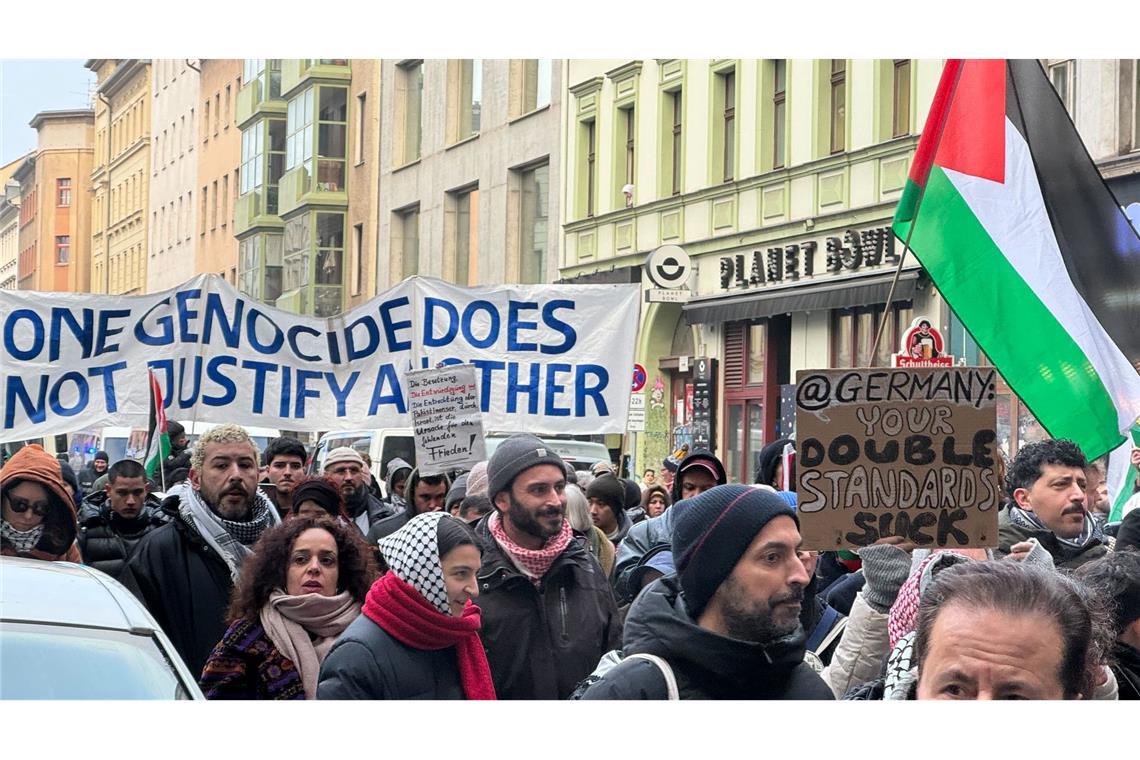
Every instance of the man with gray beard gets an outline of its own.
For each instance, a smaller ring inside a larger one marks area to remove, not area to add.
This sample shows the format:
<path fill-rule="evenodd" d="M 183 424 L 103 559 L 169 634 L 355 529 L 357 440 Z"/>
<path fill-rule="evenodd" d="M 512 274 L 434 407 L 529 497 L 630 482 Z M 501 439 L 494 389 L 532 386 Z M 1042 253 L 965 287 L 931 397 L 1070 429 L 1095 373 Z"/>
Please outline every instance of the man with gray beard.
<path fill-rule="evenodd" d="M 192 673 L 200 673 L 214 645 L 222 638 L 226 629 L 225 612 L 229 604 L 231 592 L 246 558 L 265 529 L 281 521 L 268 498 L 257 489 L 259 470 L 259 451 L 247 432 L 237 425 L 225 424 L 206 432 L 199 440 L 192 456 L 189 481 L 171 489 L 161 506 L 172 522 L 149 533 L 137 546 L 127 565 L 139 589 L 140 598 L 166 633 Z"/>

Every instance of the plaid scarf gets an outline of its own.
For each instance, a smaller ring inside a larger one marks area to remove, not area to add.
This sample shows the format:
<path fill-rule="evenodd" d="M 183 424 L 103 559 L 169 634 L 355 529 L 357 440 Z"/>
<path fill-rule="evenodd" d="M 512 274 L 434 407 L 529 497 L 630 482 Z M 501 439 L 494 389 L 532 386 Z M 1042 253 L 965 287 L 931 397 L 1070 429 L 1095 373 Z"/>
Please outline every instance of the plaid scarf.
<path fill-rule="evenodd" d="M 0 533 L 5 541 L 9 542 L 18 553 L 26 553 L 31 551 L 39 541 L 43 534 L 45 527 L 42 523 L 28 531 L 19 531 L 6 521 L 1 521 L 0 526 Z"/>
<path fill-rule="evenodd" d="M 1069 539 L 1053 534 L 1056 540 L 1063 546 L 1073 550 L 1080 551 L 1095 543 L 1104 543 L 1104 536 L 1100 526 L 1086 511 L 1084 515 L 1084 522 L 1081 534 L 1075 538 Z M 1036 514 L 1011 504 L 1008 508 L 1011 523 L 1028 530 L 1052 533 L 1040 520 Z"/>
<path fill-rule="evenodd" d="M 256 541 L 267 527 L 280 523 L 280 518 L 266 496 L 259 491 L 255 491 L 250 519 L 246 521 L 231 521 L 218 516 L 201 498 L 199 493 L 188 482 L 172 488 L 169 494 L 179 496 L 179 516 L 185 524 L 221 557 L 229 569 L 234 583 L 238 582 L 241 567 L 247 557 L 252 553 L 249 547 Z"/>
<path fill-rule="evenodd" d="M 509 538 L 503 529 L 499 513 L 493 512 L 488 525 L 491 534 L 500 546 L 520 568 L 530 576 L 532 582 L 537 586 L 555 560 L 569 545 L 573 535 L 569 521 L 564 518 L 560 533 L 548 539 L 540 550 L 530 550 L 518 545 Z"/>

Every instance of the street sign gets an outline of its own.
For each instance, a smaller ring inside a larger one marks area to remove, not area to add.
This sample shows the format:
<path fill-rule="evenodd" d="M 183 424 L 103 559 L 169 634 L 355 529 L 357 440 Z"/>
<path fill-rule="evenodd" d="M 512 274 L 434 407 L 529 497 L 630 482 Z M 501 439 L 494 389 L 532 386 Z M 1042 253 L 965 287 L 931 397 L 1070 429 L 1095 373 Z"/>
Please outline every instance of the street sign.
<path fill-rule="evenodd" d="M 679 246 L 670 244 L 662 246 L 650 253 L 645 262 L 644 266 L 651 283 L 659 288 L 671 289 L 681 287 L 687 282 L 691 268 L 691 262 L 687 253 Z"/>
<path fill-rule="evenodd" d="M 645 291 L 645 301 L 648 303 L 684 303 L 690 300 L 692 292 L 687 289 L 667 289 L 656 288 Z"/>
<path fill-rule="evenodd" d="M 678 357 L 678 371 L 682 373 L 689 371 L 689 355 L 682 355 Z"/>
<path fill-rule="evenodd" d="M 635 393 L 630 396 L 629 409 L 632 410 L 636 409 L 645 410 L 645 395 L 640 393 Z"/>
<path fill-rule="evenodd" d="M 627 430 L 634 432 L 640 432 L 645 430 L 645 409 L 630 409 L 628 414 L 627 423 Z"/>
<path fill-rule="evenodd" d="M 640 364 L 635 363 L 634 366 L 632 380 L 632 392 L 636 393 L 642 390 L 645 386 L 647 379 L 647 373 L 645 367 Z"/>

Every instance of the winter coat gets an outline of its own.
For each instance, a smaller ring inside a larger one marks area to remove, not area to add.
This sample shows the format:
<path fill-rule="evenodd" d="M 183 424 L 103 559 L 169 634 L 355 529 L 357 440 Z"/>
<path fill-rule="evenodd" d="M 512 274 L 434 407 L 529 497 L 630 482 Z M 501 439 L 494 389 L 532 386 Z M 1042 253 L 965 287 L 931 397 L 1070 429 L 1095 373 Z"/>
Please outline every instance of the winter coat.
<path fill-rule="evenodd" d="M 816 580 L 814 578 L 812 584 L 805 588 L 800 620 L 805 636 L 805 642 L 810 641 L 818 626 L 825 625 L 830 607 L 815 591 Z M 836 611 L 829 615 L 832 619 L 829 625 L 819 631 L 826 643 L 821 647 L 817 644 L 814 652 L 824 666 L 829 664 L 839 643 L 843 629 L 845 617 Z M 832 636 L 828 636 L 838 625 L 841 629 Z"/>
<path fill-rule="evenodd" d="M 93 464 L 89 464 L 78 472 L 77 476 L 80 494 L 88 494 L 92 493 L 92 489 L 95 482 L 101 475 L 106 474 L 106 468 L 102 473 L 94 471 Z"/>
<path fill-rule="evenodd" d="M 1118 641 L 1114 644 L 1112 655 L 1115 663 L 1111 668 L 1116 678 L 1119 690 L 1119 700 L 1140 700 L 1140 650 Z"/>
<path fill-rule="evenodd" d="M 160 500 L 152 494 L 148 496 L 137 518 L 127 520 L 122 518 L 112 510 L 107 494 L 97 492 L 88 496 L 81 506 L 79 517 L 79 533 L 77 541 L 84 563 L 111 576 L 130 586 L 126 579 L 129 573 L 124 572 L 127 560 L 134 548 L 145 535 L 167 523 L 169 519 L 163 514 Z"/>
<path fill-rule="evenodd" d="M 317 692 L 317 699 L 446 700 L 464 700 L 465 695 L 460 678 L 455 646 L 439 650 L 416 649 L 400 642 L 364 614 L 351 623 L 330 650 L 321 667 Z"/>
<path fill-rule="evenodd" d="M 576 684 L 592 672 L 603 654 L 620 645 L 621 629 L 618 610 L 608 581 L 597 561 L 578 539 L 572 539 L 568 547 L 557 557 L 537 586 L 522 573 L 490 534 L 488 514 L 474 527 L 483 547 L 482 565 L 478 575 L 483 626 L 481 633 L 498 699 L 564 699 L 572 693 Z"/>
<path fill-rule="evenodd" d="M 999 515 L 998 521 L 999 531 L 999 547 L 993 551 L 996 558 L 1002 558 L 1008 555 L 1012 546 L 1020 542 L 1026 541 L 1030 538 L 1036 538 L 1042 546 L 1052 556 L 1055 568 L 1071 570 L 1105 555 L 1108 551 L 1107 545 L 1101 542 L 1092 542 L 1083 549 L 1076 550 L 1062 544 L 1052 532 L 1047 530 L 1035 530 L 1018 525 L 1010 519 L 1008 510 L 1003 510 Z"/>
<path fill-rule="evenodd" d="M 201 673 L 207 659 L 214 647 L 223 637 L 227 628 L 225 616 L 233 586 L 229 570 L 224 560 L 178 515 L 179 497 L 175 495 L 163 500 L 162 509 L 171 522 L 148 533 L 137 545 L 127 564 L 137 586 L 139 597 L 170 639 L 192 673 Z"/>
<path fill-rule="evenodd" d="M 304 688 L 300 674 L 294 663 L 282 654 L 268 636 L 259 619 L 248 620 L 243 618 L 233 622 L 210 653 L 199 680 L 202 693 L 210 700 L 305 700 Z"/>
<path fill-rule="evenodd" d="M 390 504 L 382 501 L 365 490 L 366 505 L 363 511 L 355 517 L 350 516 L 350 521 L 360 530 L 362 535 L 368 535 L 371 529 L 384 520 L 396 514 Z M 347 504 L 345 508 L 352 509 Z"/>
<path fill-rule="evenodd" d="M 673 521 L 676 514 L 672 506 L 660 515 L 632 526 L 618 547 L 612 576 L 616 597 L 621 604 L 629 604 L 637 595 L 640 590 L 632 582 L 632 578 L 643 556 L 652 549 L 661 545 L 671 546 Z"/>
<path fill-rule="evenodd" d="M 371 546 L 375 546 L 378 540 L 395 532 L 404 526 L 415 515 L 406 507 L 403 511 L 385 517 L 372 524 L 366 535 L 366 542 Z"/>
<path fill-rule="evenodd" d="M 629 533 L 634 524 L 629 514 L 624 510 L 617 510 L 618 527 L 612 538 L 606 536 L 611 542 L 616 550 Z"/>
<path fill-rule="evenodd" d="M 821 591 L 820 596 L 831 606 L 844 615 L 850 615 L 855 597 L 865 584 L 865 577 L 862 570 L 860 570 L 841 576 Z"/>
<path fill-rule="evenodd" d="M 1140 550 L 1140 507 L 1135 507 L 1125 514 L 1116 536 L 1115 551 L 1121 551 L 1131 548 Z"/>
<path fill-rule="evenodd" d="M 853 688 L 879 678 L 890 651 L 888 623 L 889 613 L 877 611 L 868 604 L 861 591 L 855 597 L 844 633 L 832 655 L 830 663 L 822 675 L 836 697 L 841 698 Z"/>
<path fill-rule="evenodd" d="M 33 481 L 47 488 L 52 507 L 41 523 L 44 527 L 43 533 L 35 545 L 28 551 L 20 551 L 6 540 L 0 539 L 0 555 L 21 557 L 51 561 L 59 560 L 80 563 L 81 556 L 75 540 L 77 532 L 75 504 L 65 488 L 59 461 L 47 453 L 37 444 L 29 444 L 17 451 L 0 469 L 0 490 L 5 491 L 18 481 Z"/>
<path fill-rule="evenodd" d="M 680 699 L 810 699 L 829 700 L 834 698 L 824 682 L 804 661 L 804 636 L 802 630 L 771 644 L 763 645 L 723 636 L 698 626 L 685 609 L 677 576 L 669 575 L 652 582 L 637 598 L 630 609 L 626 622 L 622 650 L 625 656 L 638 653 L 654 654 L 667 661 L 676 678 Z M 667 699 L 666 682 L 657 665 L 639 658 L 625 660 L 585 690 L 582 699 L 620 700 L 627 699 Z"/>

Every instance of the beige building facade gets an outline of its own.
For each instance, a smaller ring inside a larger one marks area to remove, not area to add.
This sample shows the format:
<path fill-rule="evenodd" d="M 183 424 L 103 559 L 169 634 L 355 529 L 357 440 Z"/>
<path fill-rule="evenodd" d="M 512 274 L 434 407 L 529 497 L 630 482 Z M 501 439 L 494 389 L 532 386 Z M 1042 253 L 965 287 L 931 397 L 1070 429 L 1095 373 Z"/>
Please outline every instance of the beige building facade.
<path fill-rule="evenodd" d="M 151 174 L 151 62 L 143 59 L 89 59 L 85 65 L 96 74 L 97 90 L 93 105 L 95 114 L 95 162 L 91 177 L 94 193 L 92 224 L 92 258 L 91 291 L 96 293 L 140 294 L 146 291 L 149 235 L 149 182 Z"/>
<path fill-rule="evenodd" d="M 547 59 L 474 59 L 430 60 L 384 60 L 382 76 L 383 104 L 381 113 L 377 289 L 383 290 L 413 275 L 429 275 L 465 285 L 550 282 L 557 278 L 559 254 L 560 123 L 564 93 L 562 61 Z"/>
<path fill-rule="evenodd" d="M 195 250 L 197 241 L 194 234 L 197 216 L 193 194 L 198 181 L 198 123 L 197 116 L 199 81 L 198 62 L 186 59 L 156 59 L 151 62 L 150 155 L 148 204 L 149 208 L 148 243 L 146 250 L 146 292 L 162 291 L 176 286 L 191 278 L 196 270 Z"/>
<path fill-rule="evenodd" d="M 201 59 L 197 103 L 198 124 L 196 138 L 197 176 L 191 195 L 198 200 L 192 207 L 193 220 L 187 233 L 194 244 L 195 273 L 216 273 L 235 285 L 238 260 L 238 244 L 234 228 L 234 214 L 239 191 L 242 134 L 236 119 L 238 93 L 241 89 L 243 63 L 242 59 Z"/>
<path fill-rule="evenodd" d="M 343 309 L 347 311 L 365 302 L 376 295 L 377 250 L 379 205 L 381 82 L 382 62 L 375 59 L 354 59 L 350 61 L 352 76 L 349 85 L 349 112 L 347 178 L 348 201 L 345 224 L 346 240 Z"/>
<path fill-rule="evenodd" d="M 19 185 L 19 251 L 17 269 L 18 288 L 27 290 L 69 292 L 88 292 L 90 283 L 90 226 L 91 222 L 90 177 L 93 159 L 94 115 L 91 110 L 40 111 L 29 124 L 37 133 L 37 148 L 11 176 Z"/>
<path fill-rule="evenodd" d="M 17 267 L 20 248 L 19 243 L 19 183 L 11 179 L 13 174 L 22 164 L 27 156 L 22 156 L 0 168 L 0 290 L 17 288 Z"/>

